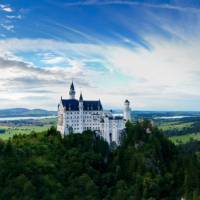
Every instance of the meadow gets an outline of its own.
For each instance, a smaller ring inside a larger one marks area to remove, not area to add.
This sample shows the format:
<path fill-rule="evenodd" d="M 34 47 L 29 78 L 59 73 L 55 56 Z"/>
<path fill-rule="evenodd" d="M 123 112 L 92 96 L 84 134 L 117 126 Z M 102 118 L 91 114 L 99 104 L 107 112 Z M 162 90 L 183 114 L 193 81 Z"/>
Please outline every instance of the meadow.
<path fill-rule="evenodd" d="M 181 130 L 185 128 L 191 127 L 193 123 L 194 122 L 183 122 L 180 121 L 176 122 L 165 122 L 160 125 L 159 128 L 163 130 L 163 131 L 170 130 L 174 129 Z"/>
<path fill-rule="evenodd" d="M 185 119 L 175 120 L 165 120 L 161 121 L 158 123 L 158 127 L 162 130 L 165 135 L 167 135 L 172 142 L 178 145 L 179 144 L 184 144 L 193 140 L 195 140 L 200 141 L 200 134 L 199 123 L 199 119 L 194 119 L 193 122 L 191 118 L 183 118 Z M 198 124 L 198 128 L 197 126 Z"/>
<path fill-rule="evenodd" d="M 194 133 L 190 134 L 178 136 L 175 136 L 169 137 L 172 142 L 176 144 L 184 144 L 191 141 L 195 140 L 200 141 L 200 133 Z"/>
<path fill-rule="evenodd" d="M 0 139 L 4 140 L 8 140 L 8 139 L 13 137 L 15 135 L 27 135 L 34 132 L 36 133 L 41 132 L 48 130 L 51 126 L 55 126 L 56 124 L 56 118 L 45 118 L 47 119 L 31 120 L 29 124 L 27 125 L 20 125 L 21 123 L 21 121 L 16 122 L 15 120 L 14 125 L 10 122 L 8 122 L 7 126 L 5 122 L 3 125 L 0 125 L 0 129 L 3 130 L 5 130 L 5 132 L 0 134 Z M 38 123 L 39 121 L 39 125 L 37 125 Z"/>
<path fill-rule="evenodd" d="M 29 134 L 33 132 L 40 132 L 48 130 L 51 127 L 49 126 L 28 126 L 12 127 L 4 126 L 0 126 L 0 129 L 4 129 L 5 131 L 5 133 L 0 134 L 0 139 L 7 140 L 10 138 L 11 138 L 15 135 L 19 135 L 20 134 L 24 135 L 25 134 Z"/>

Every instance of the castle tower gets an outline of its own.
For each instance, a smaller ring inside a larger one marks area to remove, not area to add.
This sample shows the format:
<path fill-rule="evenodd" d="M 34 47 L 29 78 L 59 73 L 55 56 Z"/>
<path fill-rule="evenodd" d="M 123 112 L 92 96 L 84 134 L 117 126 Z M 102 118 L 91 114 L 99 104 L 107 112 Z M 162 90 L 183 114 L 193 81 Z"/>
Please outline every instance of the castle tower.
<path fill-rule="evenodd" d="M 123 116 L 124 114 L 124 118 L 126 121 L 130 120 L 131 122 L 131 113 L 130 102 L 127 100 L 125 100 L 124 105 L 124 111 Z"/>
<path fill-rule="evenodd" d="M 73 80 L 70 87 L 69 95 L 70 99 L 75 99 L 75 90 L 73 82 Z"/>
<path fill-rule="evenodd" d="M 79 99 L 79 132 L 82 133 L 83 131 L 83 105 L 84 107 L 83 102 L 83 97 L 81 92 Z"/>

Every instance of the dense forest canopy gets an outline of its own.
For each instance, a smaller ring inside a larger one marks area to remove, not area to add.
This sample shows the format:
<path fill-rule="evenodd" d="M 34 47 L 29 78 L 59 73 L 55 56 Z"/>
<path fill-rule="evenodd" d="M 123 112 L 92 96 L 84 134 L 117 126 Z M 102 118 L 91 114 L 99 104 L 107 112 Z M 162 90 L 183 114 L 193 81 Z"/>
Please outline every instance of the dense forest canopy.
<path fill-rule="evenodd" d="M 197 151 L 200 148 L 191 149 L 188 144 L 186 149 L 184 145 L 177 147 L 171 142 L 155 127 L 153 127 L 149 121 L 144 121 L 134 124 L 128 122 L 126 125 L 126 130 L 119 147 L 113 144 L 110 146 L 101 138 L 93 132 L 87 131 L 82 134 L 71 134 L 62 139 L 58 132 L 53 127 L 46 132 L 28 135 L 19 135 L 6 142 L 0 141 L 0 199 L 19 200 L 33 200 L 37 199 L 50 200 L 66 199 L 101 200 L 175 200 L 183 198 L 189 200 L 196 200 L 200 199 L 200 165 Z"/>

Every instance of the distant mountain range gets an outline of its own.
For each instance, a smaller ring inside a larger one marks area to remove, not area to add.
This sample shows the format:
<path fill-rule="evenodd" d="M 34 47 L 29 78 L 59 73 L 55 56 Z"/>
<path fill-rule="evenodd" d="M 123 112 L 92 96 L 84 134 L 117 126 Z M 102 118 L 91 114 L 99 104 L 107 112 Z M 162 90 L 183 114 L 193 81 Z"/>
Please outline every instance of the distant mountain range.
<path fill-rule="evenodd" d="M 57 112 L 55 111 L 50 111 L 43 109 L 36 109 L 18 108 L 12 108 L 10 109 L 0 109 L 0 118 L 9 117 L 35 117 L 48 116 L 57 115 Z M 134 111 L 133 109 L 132 114 L 132 116 L 136 119 L 138 119 L 142 117 L 147 118 L 163 117 L 176 116 L 191 116 L 200 117 L 200 112 L 181 111 Z M 121 110 L 113 110 L 114 113 L 123 113 L 123 111 Z"/>
<path fill-rule="evenodd" d="M 57 115 L 57 112 L 55 111 L 50 111 L 42 109 L 34 109 L 18 108 L 13 108 L 9 109 L 1 109 L 0 112 L 0 118 L 5 117 L 28 117 L 26 116 L 31 117 L 29 116 L 33 117 L 48 116 Z"/>

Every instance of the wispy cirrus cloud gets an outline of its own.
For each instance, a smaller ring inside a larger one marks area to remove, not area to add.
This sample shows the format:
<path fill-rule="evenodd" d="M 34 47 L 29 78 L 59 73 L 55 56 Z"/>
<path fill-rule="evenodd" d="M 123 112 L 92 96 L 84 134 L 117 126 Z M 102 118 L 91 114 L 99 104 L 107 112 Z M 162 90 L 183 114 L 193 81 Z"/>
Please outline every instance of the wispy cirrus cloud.
<path fill-rule="evenodd" d="M 8 19 L 12 19 L 10 20 L 15 19 L 22 19 L 22 15 L 18 14 L 20 15 L 6 15 L 7 20 Z"/>
<path fill-rule="evenodd" d="M 95 6 L 114 5 L 120 5 L 135 6 L 151 8 L 165 9 L 182 11 L 187 12 L 189 11 L 194 12 L 200 12 L 200 8 L 188 6 L 180 6 L 174 3 L 169 4 L 165 3 L 147 3 L 138 1 L 126 0 L 86 0 L 84 1 L 80 1 L 68 2 L 63 5 L 68 6 Z"/>
<path fill-rule="evenodd" d="M 12 24 L 4 23 L 6 24 L 3 23 L 1 24 L 0 25 L 3 29 L 4 29 L 8 31 L 12 31 L 13 30 L 15 26 Z"/>
<path fill-rule="evenodd" d="M 14 32 L 15 26 L 16 28 L 16 23 L 17 21 L 22 19 L 22 15 L 20 10 L 15 10 L 9 5 L 0 4 L 0 11 L 2 11 L 1 15 L 0 24 L 0 28 L 8 32 Z"/>
<path fill-rule="evenodd" d="M 64 59 L 66 58 L 59 56 L 55 57 L 47 57 L 42 60 L 42 62 L 44 62 L 46 64 L 53 65 L 57 64 L 62 63 L 66 60 Z"/>

